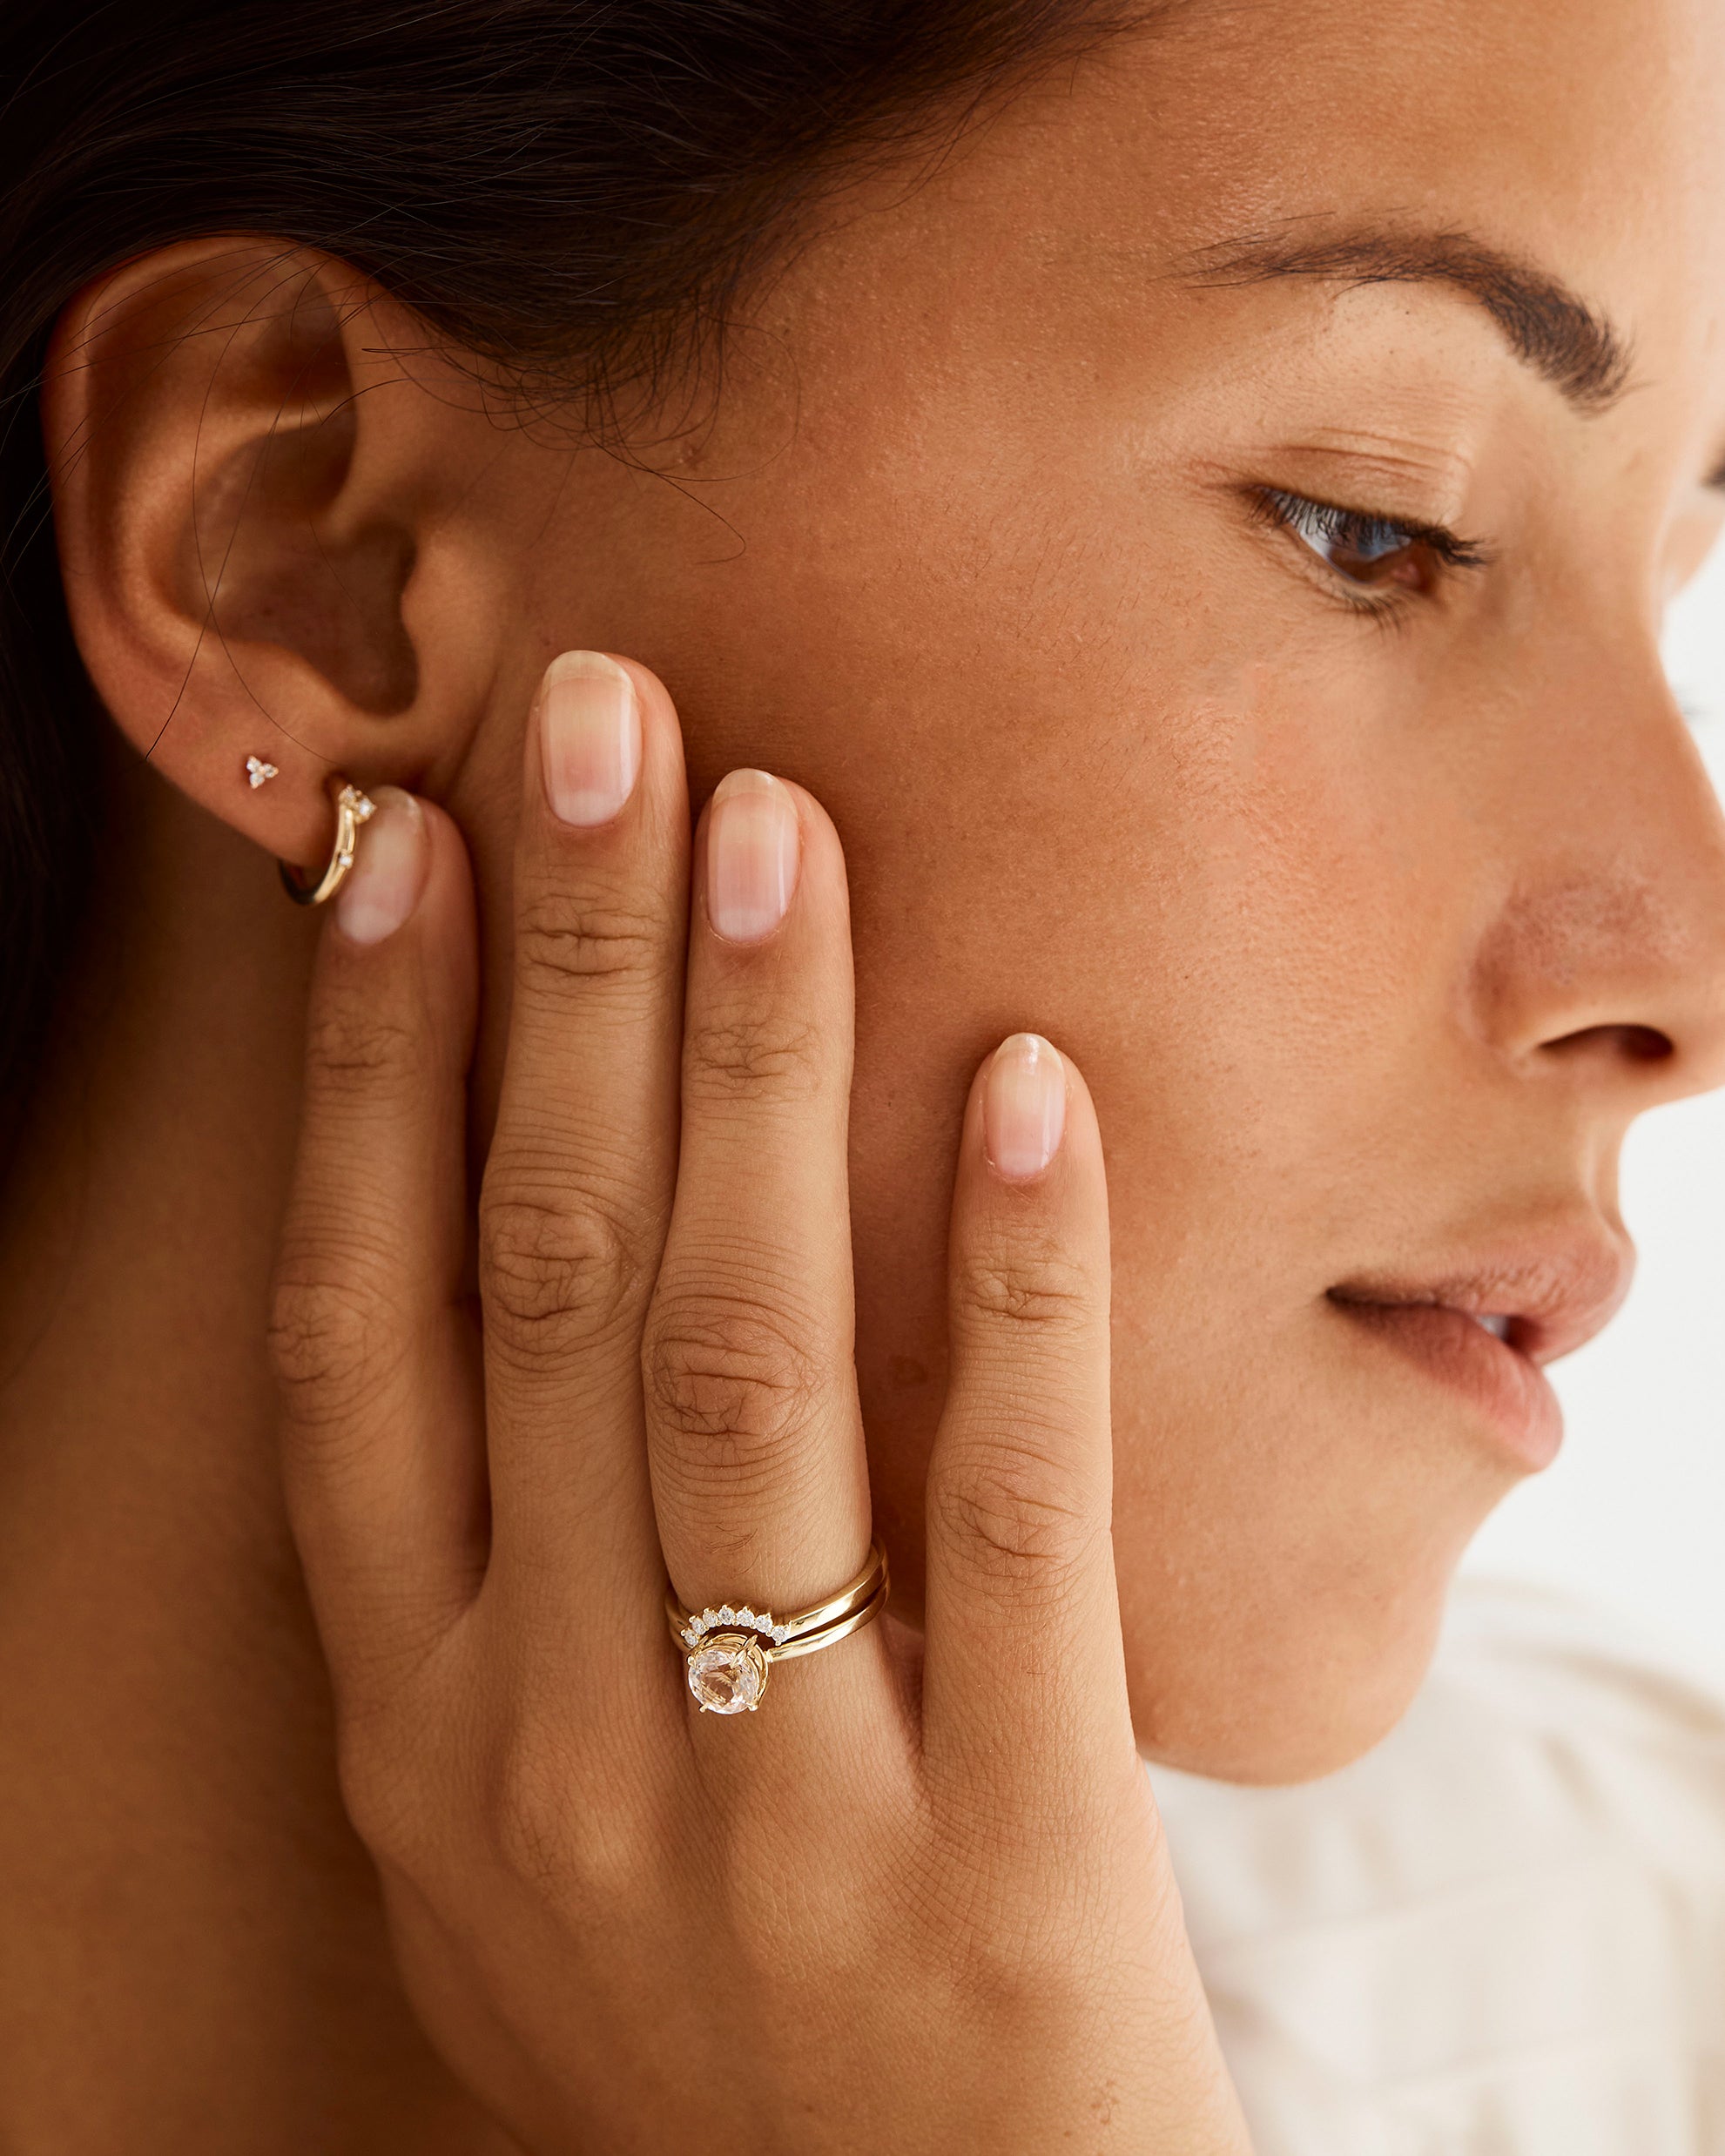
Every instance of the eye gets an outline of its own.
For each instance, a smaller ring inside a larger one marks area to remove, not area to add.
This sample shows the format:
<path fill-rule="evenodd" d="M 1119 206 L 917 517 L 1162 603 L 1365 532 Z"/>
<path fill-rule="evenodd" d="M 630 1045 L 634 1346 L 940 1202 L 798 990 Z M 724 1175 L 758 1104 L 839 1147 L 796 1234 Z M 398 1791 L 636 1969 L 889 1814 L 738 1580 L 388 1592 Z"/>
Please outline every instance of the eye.
<path fill-rule="evenodd" d="M 1264 487 L 1253 491 L 1259 514 L 1265 521 L 1294 534 L 1345 583 L 1359 590 L 1432 590 L 1446 570 L 1483 566 L 1488 558 L 1484 549 L 1441 527 L 1405 522 Z"/>

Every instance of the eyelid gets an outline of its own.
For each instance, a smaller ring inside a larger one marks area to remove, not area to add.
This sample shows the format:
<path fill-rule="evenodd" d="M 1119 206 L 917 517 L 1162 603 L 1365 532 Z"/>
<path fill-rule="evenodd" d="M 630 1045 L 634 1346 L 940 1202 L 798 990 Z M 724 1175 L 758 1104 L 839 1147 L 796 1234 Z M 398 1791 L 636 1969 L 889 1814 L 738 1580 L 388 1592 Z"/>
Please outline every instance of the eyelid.
<path fill-rule="evenodd" d="M 1288 488 L 1258 484 L 1250 491 L 1261 514 L 1269 521 L 1285 528 L 1297 529 L 1292 511 L 1300 509 L 1316 510 L 1324 517 L 1401 534 L 1405 544 L 1425 544 L 1446 568 L 1458 569 L 1484 568 L 1494 558 L 1492 550 L 1479 542 L 1463 538 L 1448 528 L 1373 509 L 1340 503 Z"/>
<path fill-rule="evenodd" d="M 1378 533 L 1398 533 L 1404 545 L 1424 545 L 1447 574 L 1464 569 L 1486 569 L 1494 559 L 1494 553 L 1478 539 L 1464 539 L 1443 524 L 1427 524 L 1418 517 L 1398 517 L 1378 509 L 1360 509 L 1349 502 L 1330 502 L 1316 494 L 1298 494 L 1294 488 L 1255 485 L 1245 491 L 1258 521 L 1301 537 L 1299 511 L 1311 511 L 1339 526 L 1368 526 Z M 1348 589 L 1349 602 L 1375 608 L 1398 603 L 1385 597 L 1365 597 L 1365 587 L 1338 569 L 1331 574 L 1338 589 Z"/>

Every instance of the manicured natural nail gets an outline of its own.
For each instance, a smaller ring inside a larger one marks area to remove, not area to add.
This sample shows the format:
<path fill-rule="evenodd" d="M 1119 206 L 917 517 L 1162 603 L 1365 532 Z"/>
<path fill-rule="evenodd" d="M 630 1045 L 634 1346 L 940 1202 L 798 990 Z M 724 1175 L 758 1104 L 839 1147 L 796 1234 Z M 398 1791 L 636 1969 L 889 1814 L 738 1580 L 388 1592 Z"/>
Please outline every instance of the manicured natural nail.
<path fill-rule="evenodd" d="M 985 1147 L 989 1162 L 1002 1178 L 1014 1182 L 1032 1180 L 1046 1169 L 1061 1143 L 1066 1103 L 1066 1077 L 1061 1057 L 1046 1039 L 1029 1033 L 1010 1036 L 995 1052 L 985 1082 L 983 1108 Z"/>
<path fill-rule="evenodd" d="M 794 892 L 799 866 L 800 832 L 795 801 L 787 788 L 765 771 L 741 769 L 723 778 L 713 797 L 707 838 L 707 912 L 715 933 L 730 940 L 752 943 L 770 934 L 782 922 Z"/>
<path fill-rule="evenodd" d="M 589 828 L 607 823 L 618 814 L 634 789 L 641 763 L 641 724 L 634 684 L 627 670 L 602 653 L 574 650 L 554 659 L 543 677 L 538 698 L 544 788 L 555 814 L 564 823 Z"/>
<path fill-rule="evenodd" d="M 414 910 L 423 892 L 429 865 L 429 836 L 421 805 L 416 798 L 398 787 L 385 785 L 368 789 L 376 812 L 360 830 L 353 866 L 335 897 L 334 910 L 340 930 L 352 941 L 367 946 L 379 943 L 401 927 Z"/>

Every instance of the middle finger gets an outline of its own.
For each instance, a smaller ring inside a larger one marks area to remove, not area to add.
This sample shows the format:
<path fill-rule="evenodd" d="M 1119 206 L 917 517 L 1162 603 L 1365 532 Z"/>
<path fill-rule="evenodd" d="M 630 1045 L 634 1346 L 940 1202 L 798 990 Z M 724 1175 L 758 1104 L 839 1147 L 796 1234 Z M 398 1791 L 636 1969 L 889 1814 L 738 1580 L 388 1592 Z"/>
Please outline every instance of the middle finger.
<path fill-rule="evenodd" d="M 852 993 L 847 897 L 842 852 L 830 819 L 806 792 L 757 771 L 737 771 L 720 785 L 697 840 L 684 1037 L 682 1146 L 676 1204 L 644 1344 L 649 1446 L 660 1538 L 673 1586 L 689 1607 L 744 1601 L 781 1615 L 837 1592 L 859 1569 L 870 1546 L 870 1499 L 853 1364 L 853 1311 L 846 1155 L 852 1044 Z"/>

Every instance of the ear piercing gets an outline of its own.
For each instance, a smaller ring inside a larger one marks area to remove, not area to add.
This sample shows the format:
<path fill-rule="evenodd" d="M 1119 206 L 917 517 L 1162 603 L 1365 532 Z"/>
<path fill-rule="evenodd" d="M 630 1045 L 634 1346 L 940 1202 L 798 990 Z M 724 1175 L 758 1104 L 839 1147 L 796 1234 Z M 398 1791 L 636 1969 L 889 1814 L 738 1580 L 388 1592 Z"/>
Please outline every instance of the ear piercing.
<path fill-rule="evenodd" d="M 359 831 L 375 813 L 375 805 L 365 792 L 339 774 L 331 774 L 327 789 L 334 808 L 335 829 L 330 857 L 320 878 L 313 883 L 286 862 L 279 863 L 280 879 L 287 894 L 299 905 L 311 906 L 325 903 L 340 887 L 354 865 Z M 253 754 L 245 760 L 248 785 L 254 790 L 280 775 L 277 766 Z"/>
<path fill-rule="evenodd" d="M 359 830 L 375 812 L 375 805 L 361 790 L 336 773 L 327 782 L 335 812 L 335 833 L 328 863 L 316 885 L 309 884 L 286 863 L 279 864 L 281 880 L 289 897 L 301 906 L 318 906 L 333 897 L 353 866 Z"/>

